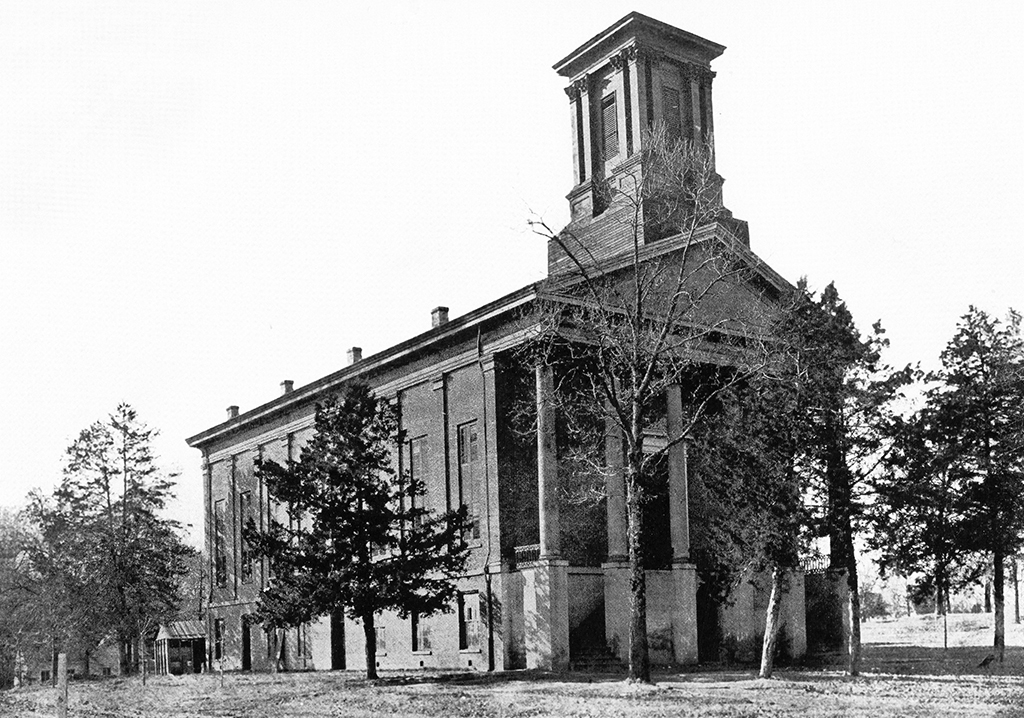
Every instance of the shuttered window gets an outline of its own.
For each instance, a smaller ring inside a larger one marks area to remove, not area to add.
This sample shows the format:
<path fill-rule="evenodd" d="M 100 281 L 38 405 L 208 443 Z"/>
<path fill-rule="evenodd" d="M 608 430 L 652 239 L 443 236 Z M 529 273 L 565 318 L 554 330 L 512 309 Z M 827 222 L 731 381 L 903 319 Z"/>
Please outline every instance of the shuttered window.
<path fill-rule="evenodd" d="M 226 502 L 223 498 L 215 502 L 214 507 L 214 564 L 215 584 L 220 587 L 226 586 L 227 580 L 226 528 Z"/>
<path fill-rule="evenodd" d="M 616 156 L 619 152 L 616 99 L 615 93 L 612 93 L 602 99 L 601 108 L 603 147 L 603 155 L 606 160 Z"/>
<path fill-rule="evenodd" d="M 239 497 L 240 534 L 240 553 L 242 581 L 246 582 L 251 581 L 253 576 L 253 568 L 252 551 L 246 536 L 245 531 L 250 521 L 254 519 L 252 507 L 252 491 L 243 491 Z"/>
<path fill-rule="evenodd" d="M 470 536 L 475 539 L 480 538 L 480 490 L 479 483 L 481 479 L 479 448 L 478 436 L 476 422 L 471 422 L 458 427 L 459 490 L 461 503 L 467 507 L 469 520 L 471 523 Z"/>

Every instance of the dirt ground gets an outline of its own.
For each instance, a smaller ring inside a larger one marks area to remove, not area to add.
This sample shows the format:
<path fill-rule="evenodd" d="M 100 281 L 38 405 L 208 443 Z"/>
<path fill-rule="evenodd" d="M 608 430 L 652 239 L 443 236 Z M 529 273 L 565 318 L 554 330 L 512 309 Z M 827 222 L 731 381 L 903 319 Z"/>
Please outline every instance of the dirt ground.
<path fill-rule="evenodd" d="M 772 681 L 758 680 L 752 667 L 718 667 L 658 673 L 655 686 L 630 686 L 620 676 L 550 675 L 515 672 L 497 675 L 393 673 L 372 684 L 352 672 L 312 673 L 271 675 L 227 674 L 222 681 L 217 675 L 151 678 L 144 688 L 138 678 L 72 683 L 69 714 L 73 717 L 153 717 L 222 716 L 265 718 L 329 716 L 350 717 L 455 716 L 501 718 L 523 717 L 670 716 L 872 716 L 1024 716 L 1024 626 L 1009 625 L 1007 662 L 988 668 L 979 668 L 991 642 L 991 616 L 982 615 L 950 616 L 949 651 L 943 651 L 941 623 L 929 617 L 864 623 L 864 676 L 854 679 L 844 677 L 838 666 L 825 661 L 780 670 Z M 56 715 L 54 689 L 33 687 L 0 693 L 0 715 L 30 718 Z"/>

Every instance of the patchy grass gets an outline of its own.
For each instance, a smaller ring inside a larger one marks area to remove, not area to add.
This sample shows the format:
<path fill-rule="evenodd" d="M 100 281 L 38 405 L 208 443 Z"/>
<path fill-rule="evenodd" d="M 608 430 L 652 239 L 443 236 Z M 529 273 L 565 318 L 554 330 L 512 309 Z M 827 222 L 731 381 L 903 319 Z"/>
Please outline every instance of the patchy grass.
<path fill-rule="evenodd" d="M 1000 667 L 978 668 L 991 643 L 991 617 L 968 615 L 950 617 L 950 651 L 942 651 L 942 623 L 926 617 L 864 624 L 864 677 L 844 678 L 837 664 L 781 670 L 770 682 L 756 679 L 753 670 L 725 667 L 659 675 L 656 686 L 631 686 L 618 676 L 552 675 L 523 672 L 491 675 L 463 674 L 391 673 L 373 684 L 346 672 L 267 675 L 228 674 L 222 683 L 217 675 L 151 678 L 145 688 L 137 678 L 71 684 L 70 715 L 74 717 L 140 717 L 231 716 L 240 718 L 413 716 L 510 718 L 627 716 L 799 716 L 806 718 L 829 716 L 1024 716 L 1024 632 L 1020 626 L 1008 626 L 1008 661 Z M 56 715 L 54 689 L 34 687 L 0 693 L 0 715 L 30 718 Z"/>

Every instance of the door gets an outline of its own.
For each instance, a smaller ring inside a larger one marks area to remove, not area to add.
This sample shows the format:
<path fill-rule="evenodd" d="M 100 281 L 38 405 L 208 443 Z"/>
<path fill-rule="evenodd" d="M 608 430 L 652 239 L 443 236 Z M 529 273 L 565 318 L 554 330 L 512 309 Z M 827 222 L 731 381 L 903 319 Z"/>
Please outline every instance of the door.
<path fill-rule="evenodd" d="M 251 670 L 251 638 L 250 621 L 248 615 L 243 615 L 241 621 L 242 653 L 241 659 L 243 671 Z"/>
<path fill-rule="evenodd" d="M 331 669 L 342 670 L 346 668 L 345 661 L 344 628 L 344 616 L 342 611 L 336 611 L 331 613 Z"/>

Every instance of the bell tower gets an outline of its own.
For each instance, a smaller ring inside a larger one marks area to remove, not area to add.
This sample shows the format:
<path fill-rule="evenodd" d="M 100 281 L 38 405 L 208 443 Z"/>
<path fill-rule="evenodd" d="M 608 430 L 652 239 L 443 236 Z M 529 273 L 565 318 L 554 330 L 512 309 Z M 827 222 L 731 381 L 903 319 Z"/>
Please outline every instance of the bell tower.
<path fill-rule="evenodd" d="M 681 139 L 706 146 L 713 164 L 713 118 L 711 61 L 722 54 L 725 47 L 634 11 L 591 39 L 553 66 L 556 72 L 570 81 L 565 90 L 569 98 L 572 133 L 574 186 L 568 195 L 572 220 L 562 233 L 591 261 L 599 262 L 631 249 L 633 234 L 628 215 L 634 214 L 626 202 L 617 202 L 643 171 L 643 149 L 656 129 L 670 139 Z M 549 242 L 549 275 L 570 270 L 573 264 L 555 241 Z"/>

